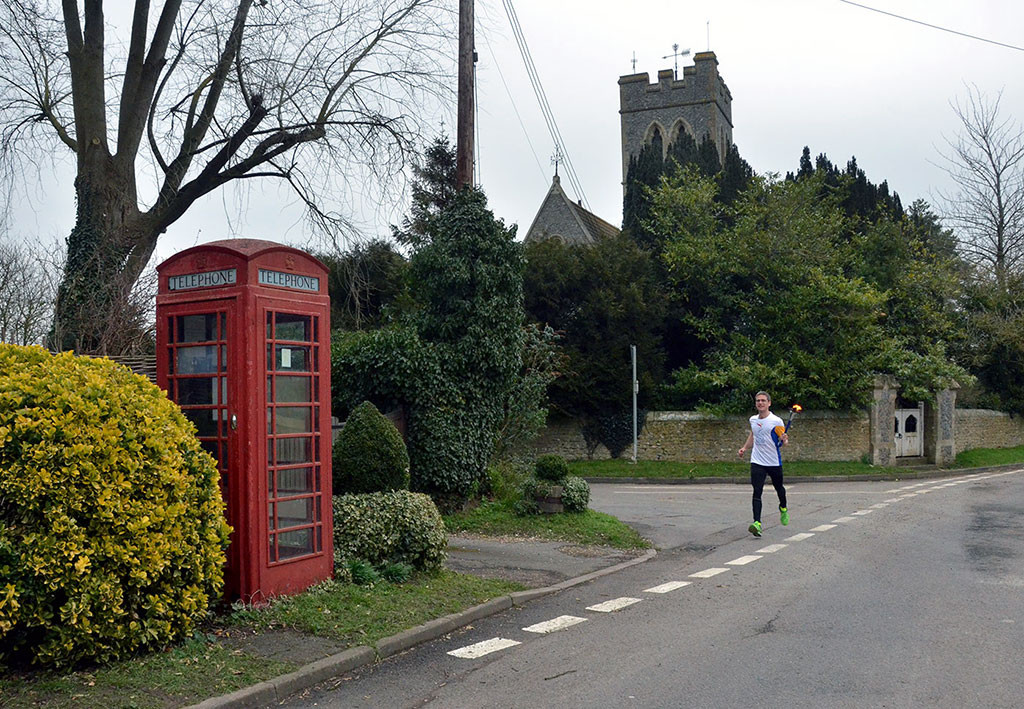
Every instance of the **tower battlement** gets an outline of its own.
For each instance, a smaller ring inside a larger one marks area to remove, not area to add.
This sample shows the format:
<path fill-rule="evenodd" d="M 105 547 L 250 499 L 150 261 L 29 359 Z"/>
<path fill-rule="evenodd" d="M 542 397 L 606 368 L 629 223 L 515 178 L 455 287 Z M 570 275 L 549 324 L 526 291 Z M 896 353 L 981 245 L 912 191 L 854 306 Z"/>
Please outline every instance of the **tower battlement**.
<path fill-rule="evenodd" d="M 650 83 L 648 72 L 619 77 L 623 185 L 625 181 L 630 156 L 638 154 L 645 143 L 650 142 L 656 134 L 660 134 L 664 151 L 677 138 L 680 130 L 686 130 L 698 143 L 707 134 L 714 140 L 722 160 L 732 141 L 731 93 L 718 71 L 718 62 L 715 54 L 711 51 L 694 54 L 694 64 L 683 68 L 681 78 L 677 78 L 673 69 L 659 70 L 656 82 Z"/>

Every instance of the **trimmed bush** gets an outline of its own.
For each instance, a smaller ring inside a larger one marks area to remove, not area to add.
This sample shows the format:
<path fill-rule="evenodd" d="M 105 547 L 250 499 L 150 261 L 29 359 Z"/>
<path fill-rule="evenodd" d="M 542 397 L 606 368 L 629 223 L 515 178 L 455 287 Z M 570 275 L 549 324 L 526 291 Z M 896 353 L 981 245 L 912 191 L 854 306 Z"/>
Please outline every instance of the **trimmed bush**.
<path fill-rule="evenodd" d="M 64 667 L 82 661 L 111 661 L 191 635 L 221 591 L 228 533 L 215 461 L 199 447 L 193 427 L 158 387 L 109 360 L 50 354 L 41 348 L 0 345 L 0 661 Z"/>
<path fill-rule="evenodd" d="M 352 411 L 334 443 L 332 459 L 333 490 L 335 494 L 380 492 L 409 489 L 409 458 L 404 441 L 393 423 L 382 415 L 372 403 L 365 401 Z"/>
<path fill-rule="evenodd" d="M 431 571 L 438 569 L 446 557 L 447 536 L 442 518 L 428 495 L 406 491 L 394 491 L 365 494 L 336 495 L 333 500 L 334 520 L 334 545 L 336 562 L 356 558 L 365 560 L 378 567 L 393 563 L 406 563 L 417 569 Z"/>
<path fill-rule="evenodd" d="M 566 512 L 584 512 L 588 507 L 590 496 L 590 488 L 588 483 L 584 479 L 574 476 L 568 476 L 562 484 L 563 488 L 561 499 L 563 505 Z"/>
<path fill-rule="evenodd" d="M 560 484 L 569 474 L 569 468 L 567 463 L 561 456 L 555 455 L 543 455 L 538 458 L 535 464 L 535 474 L 538 479 Z"/>

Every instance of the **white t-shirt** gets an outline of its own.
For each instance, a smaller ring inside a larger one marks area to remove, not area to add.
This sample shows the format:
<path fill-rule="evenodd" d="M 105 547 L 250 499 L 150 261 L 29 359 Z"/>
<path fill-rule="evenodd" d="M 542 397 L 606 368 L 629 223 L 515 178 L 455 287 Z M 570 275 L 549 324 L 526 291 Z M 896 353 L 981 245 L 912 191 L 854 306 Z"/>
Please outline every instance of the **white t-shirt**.
<path fill-rule="evenodd" d="M 780 434 L 784 431 L 785 425 L 781 418 L 769 411 L 764 419 L 755 414 L 749 420 L 753 437 L 750 462 L 769 467 L 782 466 L 781 451 L 778 444 L 781 440 Z"/>

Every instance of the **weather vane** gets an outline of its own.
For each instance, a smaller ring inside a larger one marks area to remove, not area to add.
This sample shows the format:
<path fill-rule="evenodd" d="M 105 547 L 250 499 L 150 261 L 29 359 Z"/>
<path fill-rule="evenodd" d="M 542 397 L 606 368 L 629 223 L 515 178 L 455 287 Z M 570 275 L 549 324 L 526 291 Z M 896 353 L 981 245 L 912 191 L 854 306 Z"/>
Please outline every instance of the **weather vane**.
<path fill-rule="evenodd" d="M 662 57 L 664 60 L 670 57 L 674 58 L 674 78 L 678 80 L 678 58 L 681 56 L 685 56 L 690 54 L 690 49 L 685 49 L 680 52 L 678 43 L 672 45 L 673 49 L 673 53 Z"/>
<path fill-rule="evenodd" d="M 559 145 L 556 144 L 554 153 L 552 156 L 551 161 L 555 168 L 555 176 L 558 176 L 558 169 L 559 163 L 564 160 L 564 156 Z"/>

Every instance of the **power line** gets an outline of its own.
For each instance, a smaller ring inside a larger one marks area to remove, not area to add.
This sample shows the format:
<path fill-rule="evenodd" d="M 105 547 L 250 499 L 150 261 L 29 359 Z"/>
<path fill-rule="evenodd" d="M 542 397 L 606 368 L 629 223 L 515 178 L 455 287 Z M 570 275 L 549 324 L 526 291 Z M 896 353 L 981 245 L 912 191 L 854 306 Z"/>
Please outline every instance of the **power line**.
<path fill-rule="evenodd" d="M 503 4 L 510 22 L 532 86 L 556 149 L 560 149 L 564 156 L 564 163 L 566 170 L 566 175 L 577 198 L 585 207 L 588 211 L 592 211 L 586 198 L 559 131 L 531 55 L 523 32 L 512 4 L 511 0 L 503 0 Z"/>
<path fill-rule="evenodd" d="M 838 0 L 841 2 L 853 6 L 906 21 L 960 36 L 1018 51 L 1024 51 L 1024 47 L 1017 46 L 992 40 L 978 36 L 921 21 L 876 8 L 871 7 L 849 0 Z"/>
<path fill-rule="evenodd" d="M 494 63 L 495 68 L 508 96 L 518 122 L 523 132 L 539 171 L 541 172 L 543 183 L 547 185 L 548 177 L 541 164 L 526 127 L 521 117 L 515 100 L 509 88 L 500 68 L 500 64 L 493 50 L 491 43 L 487 41 L 487 47 Z"/>

